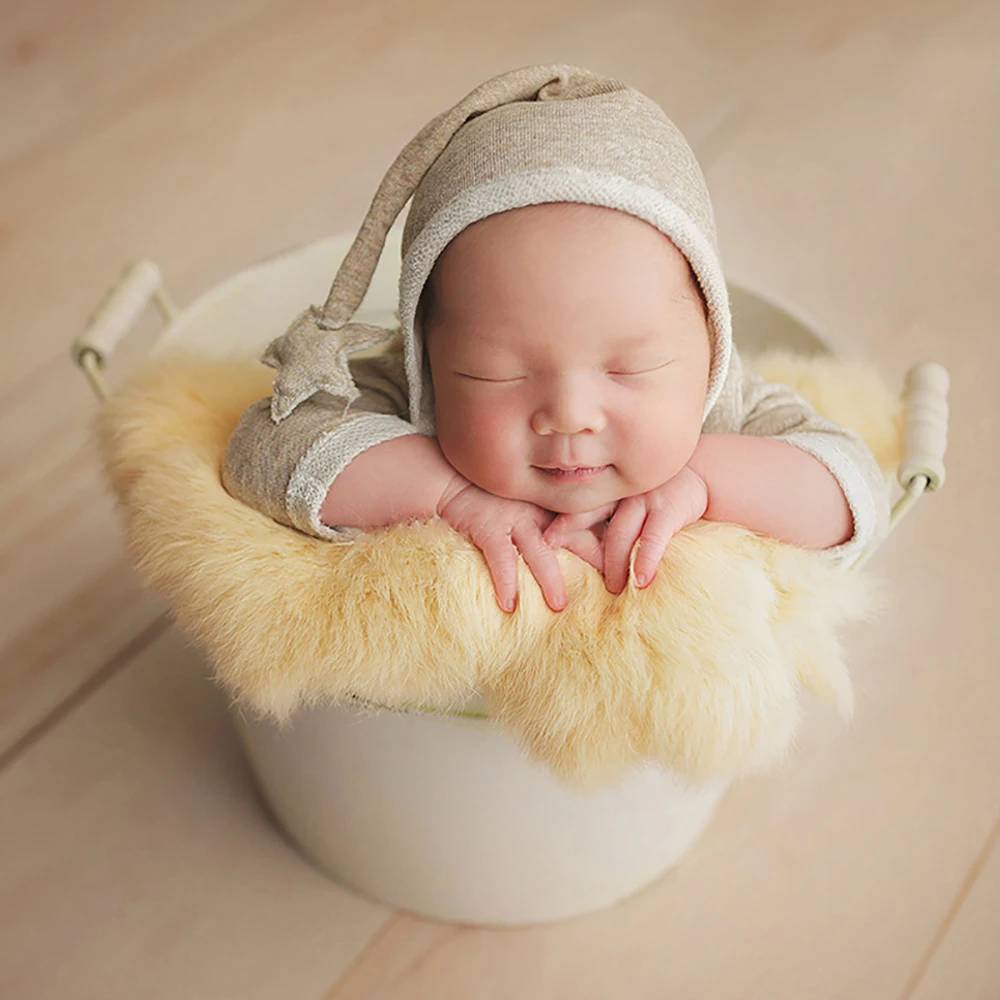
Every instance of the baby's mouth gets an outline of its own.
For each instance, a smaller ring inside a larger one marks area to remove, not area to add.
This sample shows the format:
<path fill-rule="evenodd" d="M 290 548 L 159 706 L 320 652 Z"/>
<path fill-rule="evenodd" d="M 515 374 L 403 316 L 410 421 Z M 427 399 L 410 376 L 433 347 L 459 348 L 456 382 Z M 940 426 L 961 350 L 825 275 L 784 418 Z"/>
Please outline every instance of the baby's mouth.
<path fill-rule="evenodd" d="M 564 482 L 575 482 L 584 481 L 594 478 L 610 467 L 607 465 L 592 467 L 574 467 L 570 468 L 558 467 L 535 467 L 546 476 L 554 480 Z"/>

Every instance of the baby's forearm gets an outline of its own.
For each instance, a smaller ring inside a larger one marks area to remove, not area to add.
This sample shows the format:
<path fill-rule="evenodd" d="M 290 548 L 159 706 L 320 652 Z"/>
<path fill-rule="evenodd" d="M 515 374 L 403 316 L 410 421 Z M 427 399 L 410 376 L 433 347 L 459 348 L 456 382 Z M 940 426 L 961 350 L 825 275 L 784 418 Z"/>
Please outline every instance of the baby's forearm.
<path fill-rule="evenodd" d="M 824 549 L 849 541 L 853 534 L 853 517 L 840 485 L 826 467 L 810 454 L 780 439 L 739 435 L 717 435 L 703 434 L 688 465 L 706 482 L 709 499 L 705 519 L 736 523 L 768 536 L 805 548 Z"/>
<path fill-rule="evenodd" d="M 366 528 L 375 528 L 415 519 L 420 520 L 434 516 L 445 493 L 451 485 L 465 482 L 442 454 L 436 439 L 420 434 L 408 434 L 373 446 L 360 453 L 337 475 L 320 509 L 320 519 L 325 525 Z"/>

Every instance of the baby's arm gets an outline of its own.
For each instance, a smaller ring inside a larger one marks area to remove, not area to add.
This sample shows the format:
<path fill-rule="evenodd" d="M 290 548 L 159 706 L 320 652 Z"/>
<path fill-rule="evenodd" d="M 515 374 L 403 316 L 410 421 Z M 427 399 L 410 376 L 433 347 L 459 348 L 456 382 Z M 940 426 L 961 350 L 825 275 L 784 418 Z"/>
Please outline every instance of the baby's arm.
<path fill-rule="evenodd" d="M 703 434 L 688 465 L 705 481 L 708 492 L 708 505 L 704 519 L 736 523 L 773 538 L 806 548 L 827 549 L 847 543 L 854 533 L 851 509 L 837 480 L 819 460 L 791 444 L 776 438 L 741 435 Z"/>
<path fill-rule="evenodd" d="M 231 495 L 273 519 L 312 535 L 332 540 L 357 534 L 356 528 L 321 519 L 320 512 L 332 484 L 349 465 L 368 450 L 404 438 L 425 438 L 402 416 L 406 411 L 406 383 L 402 360 L 402 344 L 398 337 L 380 353 L 350 359 L 350 369 L 361 394 L 348 410 L 343 399 L 320 393 L 304 401 L 278 425 L 271 420 L 271 398 L 260 399 L 246 410 L 230 439 L 221 469 L 224 486 Z M 386 489 L 402 491 L 402 482 L 390 473 L 384 478 Z"/>
<path fill-rule="evenodd" d="M 726 426 L 710 416 L 692 461 L 693 471 L 703 474 L 710 491 L 708 518 L 731 521 L 802 547 L 820 549 L 836 563 L 849 563 L 863 551 L 880 543 L 888 533 L 889 507 L 887 483 L 872 453 L 857 434 L 816 413 L 790 386 L 768 382 L 744 365 L 735 349 L 720 413 L 731 412 Z"/>
<path fill-rule="evenodd" d="M 422 520 L 437 515 L 443 500 L 450 499 L 448 487 L 464 485 L 465 481 L 446 460 L 435 439 L 421 434 L 409 434 L 380 443 L 361 452 L 335 478 L 320 509 L 320 519 L 325 525 L 376 528 L 413 519 Z"/>
<path fill-rule="evenodd" d="M 554 550 L 545 544 L 541 534 L 554 515 L 531 503 L 498 497 L 471 484 L 448 463 L 435 440 L 415 433 L 382 443 L 363 451 L 346 466 L 331 486 L 320 512 L 321 520 L 332 525 L 375 528 L 412 519 L 424 520 L 437 514 L 457 532 L 466 536 L 483 552 L 501 608 L 510 612 L 516 607 L 518 595 L 518 552 L 538 582 L 551 610 L 561 611 L 567 604 L 566 588 Z"/>

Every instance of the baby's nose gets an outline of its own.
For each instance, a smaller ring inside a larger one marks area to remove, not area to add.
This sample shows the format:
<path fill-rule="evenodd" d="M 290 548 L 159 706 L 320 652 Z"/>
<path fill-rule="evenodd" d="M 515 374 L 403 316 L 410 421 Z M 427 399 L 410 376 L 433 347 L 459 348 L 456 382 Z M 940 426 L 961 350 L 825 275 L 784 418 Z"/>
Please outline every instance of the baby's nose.
<path fill-rule="evenodd" d="M 533 430 L 539 435 L 594 433 L 600 432 L 604 428 L 606 421 L 602 404 L 589 379 L 584 376 L 562 378 L 552 384 L 544 398 L 536 409 L 531 422 Z"/>

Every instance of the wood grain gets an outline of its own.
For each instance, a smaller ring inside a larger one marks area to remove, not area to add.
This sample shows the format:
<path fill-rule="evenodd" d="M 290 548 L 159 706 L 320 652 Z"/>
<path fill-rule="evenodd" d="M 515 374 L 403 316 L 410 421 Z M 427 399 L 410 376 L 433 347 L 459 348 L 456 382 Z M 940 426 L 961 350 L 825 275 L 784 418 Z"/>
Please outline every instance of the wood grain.
<path fill-rule="evenodd" d="M 3 818 L 4 849 L 0 857 L 0 995 L 27 1000 L 55 997 L 238 997 L 246 999 L 317 995 L 344 970 L 388 914 L 384 909 L 351 896 L 300 858 L 271 826 L 256 797 L 222 696 L 205 681 L 202 667 L 178 634 L 169 630 L 0 775 L 0 814 Z"/>

